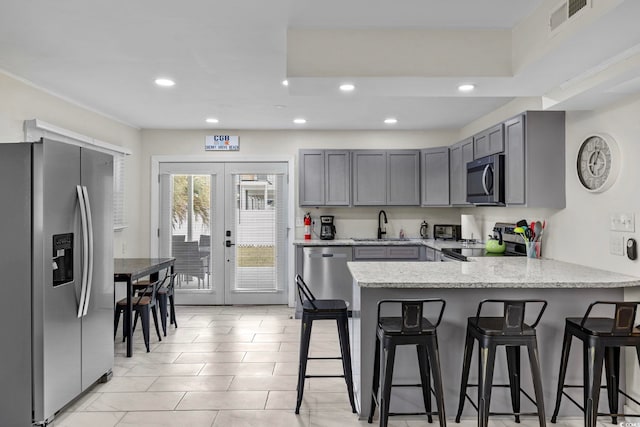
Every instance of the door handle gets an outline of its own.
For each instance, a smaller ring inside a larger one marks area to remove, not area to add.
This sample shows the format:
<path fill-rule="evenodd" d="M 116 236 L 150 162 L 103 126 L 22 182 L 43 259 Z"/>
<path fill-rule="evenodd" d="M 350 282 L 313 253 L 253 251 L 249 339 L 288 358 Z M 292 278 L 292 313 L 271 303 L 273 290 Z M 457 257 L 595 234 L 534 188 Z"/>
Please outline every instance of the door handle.
<path fill-rule="evenodd" d="M 490 172 L 492 175 L 493 173 L 491 166 L 489 164 L 485 166 L 482 177 L 482 185 L 485 192 L 485 195 L 490 195 L 490 193 L 491 189 L 488 188 L 487 181 L 487 174 Z"/>
<path fill-rule="evenodd" d="M 227 247 L 235 246 L 236 245 L 229 240 L 226 240 L 225 245 Z"/>

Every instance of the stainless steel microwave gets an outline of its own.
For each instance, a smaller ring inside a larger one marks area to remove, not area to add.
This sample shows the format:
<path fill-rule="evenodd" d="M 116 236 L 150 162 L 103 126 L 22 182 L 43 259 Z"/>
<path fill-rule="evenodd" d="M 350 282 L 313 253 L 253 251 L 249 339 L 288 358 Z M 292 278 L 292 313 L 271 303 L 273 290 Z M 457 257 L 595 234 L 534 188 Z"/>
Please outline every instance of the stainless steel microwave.
<path fill-rule="evenodd" d="M 501 154 L 495 154 L 478 159 L 467 163 L 467 202 L 477 205 L 505 205 L 505 157 Z"/>

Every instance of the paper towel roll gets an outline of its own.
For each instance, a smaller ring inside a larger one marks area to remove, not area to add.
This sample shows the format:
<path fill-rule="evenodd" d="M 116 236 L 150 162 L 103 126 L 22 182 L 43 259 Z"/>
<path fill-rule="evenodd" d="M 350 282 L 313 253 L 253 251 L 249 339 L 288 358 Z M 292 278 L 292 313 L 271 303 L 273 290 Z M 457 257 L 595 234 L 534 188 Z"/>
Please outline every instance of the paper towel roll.
<path fill-rule="evenodd" d="M 476 221 L 474 215 L 461 215 L 461 235 L 462 239 L 469 240 L 483 240 L 480 232 L 480 228 Z"/>

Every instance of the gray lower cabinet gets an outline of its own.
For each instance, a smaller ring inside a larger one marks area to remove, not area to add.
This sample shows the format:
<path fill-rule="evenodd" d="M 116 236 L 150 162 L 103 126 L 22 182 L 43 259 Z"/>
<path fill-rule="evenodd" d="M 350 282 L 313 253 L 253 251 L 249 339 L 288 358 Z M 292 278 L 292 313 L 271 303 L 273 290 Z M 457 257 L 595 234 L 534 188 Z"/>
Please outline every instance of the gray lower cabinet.
<path fill-rule="evenodd" d="M 506 166 L 505 187 L 505 201 L 507 205 L 533 207 L 555 208 L 560 209 L 566 206 L 565 187 L 565 113 L 561 111 L 528 111 L 504 122 L 505 136 L 505 162 Z"/>
<path fill-rule="evenodd" d="M 466 202 L 466 164 L 474 159 L 474 149 L 473 138 L 470 137 L 450 147 L 449 152 L 449 165 L 450 187 L 450 204 L 456 206 L 472 205 Z"/>
<path fill-rule="evenodd" d="M 357 150 L 352 152 L 353 188 L 352 193 L 353 205 L 368 206 L 384 206 L 388 205 L 417 206 L 421 204 L 419 198 L 420 192 L 420 163 L 419 150 Z"/>
<path fill-rule="evenodd" d="M 504 152 L 504 135 L 503 124 L 501 123 L 473 136 L 474 146 L 474 159 L 481 158 L 490 155 Z"/>
<path fill-rule="evenodd" d="M 350 166 L 350 152 L 346 150 L 299 150 L 299 206 L 350 206 L 351 173 Z"/>
<path fill-rule="evenodd" d="M 373 260 L 414 261 L 420 260 L 420 246 L 396 246 L 353 246 L 353 261 Z"/>
<path fill-rule="evenodd" d="M 447 206 L 450 204 L 449 183 L 449 147 L 438 147 L 423 150 L 421 151 L 422 161 L 421 167 L 422 183 L 422 193 L 421 206 Z"/>

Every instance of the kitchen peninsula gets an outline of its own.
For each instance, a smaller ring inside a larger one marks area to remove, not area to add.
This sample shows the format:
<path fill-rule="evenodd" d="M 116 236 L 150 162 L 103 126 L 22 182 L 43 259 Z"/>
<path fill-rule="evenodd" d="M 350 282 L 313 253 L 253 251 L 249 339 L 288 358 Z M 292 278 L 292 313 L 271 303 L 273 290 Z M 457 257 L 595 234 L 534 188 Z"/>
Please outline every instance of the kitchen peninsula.
<path fill-rule="evenodd" d="M 349 262 L 348 266 L 353 278 L 353 299 L 351 325 L 355 396 L 360 417 L 365 418 L 369 411 L 373 363 L 377 302 L 382 299 L 401 298 L 443 298 L 447 303 L 442 322 L 438 329 L 439 345 L 447 418 L 453 417 L 457 408 L 462 364 L 466 319 L 475 315 L 479 302 L 484 299 L 544 299 L 550 302 L 537 330 L 547 418 L 551 415 L 555 398 L 565 317 L 581 317 L 590 303 L 597 300 L 613 301 L 624 299 L 624 287 L 640 287 L 640 278 L 628 276 L 559 261 L 543 259 L 529 259 L 524 257 L 494 258 L 477 258 L 470 262 L 429 263 L 419 262 Z M 417 382 L 417 362 L 414 349 L 407 346 L 397 352 L 394 375 L 394 384 Z M 421 412 L 423 408 L 419 389 L 398 388 L 393 390 L 390 412 Z M 576 344 L 572 351 L 566 383 L 582 384 L 582 347 Z M 492 411 L 511 412 L 508 388 L 494 388 L 492 396 Z M 494 375 L 494 384 L 506 384 L 508 380 L 505 353 L 499 350 Z M 523 389 L 532 391 L 528 363 L 523 355 Z M 576 407 L 565 401 L 561 408 L 560 416 L 576 416 L 580 414 Z M 627 384 L 627 392 L 637 396 L 640 392 L 640 386 Z M 473 407 L 467 403 L 463 417 L 476 417 Z M 475 382 L 478 362 L 473 362 L 470 378 L 471 383 Z M 527 412 L 534 407 L 523 399 L 523 411 Z M 574 390 L 575 396 L 581 402 L 581 390 Z M 468 393 L 476 399 L 476 391 L 473 387 Z M 502 315 L 488 310 L 482 315 Z M 478 357 L 475 347 L 474 360 Z"/>

